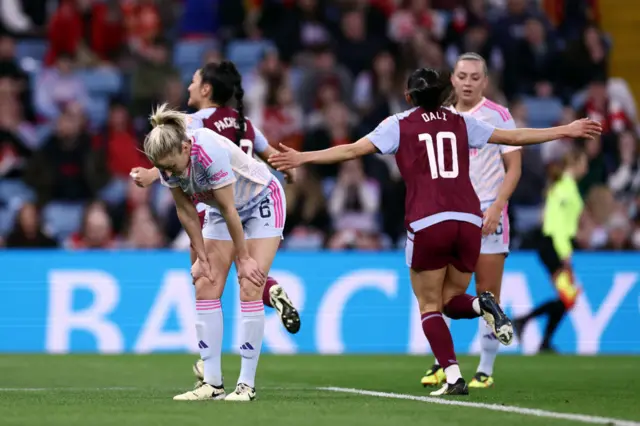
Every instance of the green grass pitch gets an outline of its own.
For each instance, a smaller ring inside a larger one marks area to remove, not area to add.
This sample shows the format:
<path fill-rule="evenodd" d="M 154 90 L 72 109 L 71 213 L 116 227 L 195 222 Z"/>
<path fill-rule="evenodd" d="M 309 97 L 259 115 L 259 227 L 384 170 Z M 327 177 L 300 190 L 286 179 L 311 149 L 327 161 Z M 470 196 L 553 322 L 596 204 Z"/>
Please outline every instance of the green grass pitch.
<path fill-rule="evenodd" d="M 120 426 L 248 425 L 283 426 L 347 425 L 386 426 L 422 424 L 427 425 L 538 425 L 587 424 L 579 421 L 537 417 L 521 413 L 503 413 L 480 408 L 439 405 L 428 402 L 329 392 L 317 387 L 329 386 L 427 396 L 429 392 L 418 383 L 422 374 L 432 360 L 432 356 L 262 356 L 257 379 L 258 400 L 248 404 L 223 402 L 173 402 L 171 396 L 190 388 L 194 381 L 190 366 L 197 357 L 188 355 L 136 355 L 114 356 L 80 355 L 0 355 L 0 425 L 95 426 L 115 425 Z M 456 400 L 541 409 L 550 411 L 640 421 L 640 357 L 501 356 L 497 360 L 496 387 L 486 390 L 472 390 L 469 397 Z M 232 390 L 238 375 L 239 357 L 230 355 L 223 360 L 227 391 Z M 475 370 L 477 358 L 461 357 L 461 366 L 466 378 L 470 379 Z"/>

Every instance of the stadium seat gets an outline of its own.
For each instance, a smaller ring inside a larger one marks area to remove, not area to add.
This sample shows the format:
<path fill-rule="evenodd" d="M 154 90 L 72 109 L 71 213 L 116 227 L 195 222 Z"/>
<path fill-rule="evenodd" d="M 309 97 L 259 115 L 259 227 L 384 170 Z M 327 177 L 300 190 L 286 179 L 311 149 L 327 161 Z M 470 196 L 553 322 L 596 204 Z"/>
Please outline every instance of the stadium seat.
<path fill-rule="evenodd" d="M 18 62 L 22 62 L 23 59 L 27 58 L 31 58 L 41 62 L 43 61 L 46 54 L 48 47 L 48 43 L 44 40 L 19 40 L 16 44 L 16 58 Z"/>
<path fill-rule="evenodd" d="M 82 220 L 84 209 L 83 203 L 63 202 L 56 202 L 54 201 L 45 206 L 43 210 L 43 220 L 45 225 L 45 229 L 49 232 L 52 237 L 60 241 L 65 239 L 73 233 L 79 230 Z"/>
<path fill-rule="evenodd" d="M 531 127 L 538 128 L 550 127 L 556 124 L 561 119 L 563 107 L 561 101 L 556 98 L 545 98 L 525 97 L 524 102 L 528 112 L 528 120 Z"/>
<path fill-rule="evenodd" d="M 120 92 L 122 85 L 122 80 L 121 73 L 115 69 L 107 68 L 98 68 L 100 69 L 86 70 L 82 71 L 79 75 L 83 80 L 86 87 L 90 95 L 115 95 Z"/>
<path fill-rule="evenodd" d="M 182 40 L 177 42 L 173 54 L 173 64 L 179 69 L 181 78 L 183 83 L 187 84 L 191 81 L 194 71 L 202 66 L 203 58 L 207 51 L 217 48 L 217 43 L 211 39 L 206 39 L 204 40 Z"/>
<path fill-rule="evenodd" d="M 257 66 L 265 52 L 271 49 L 275 49 L 275 46 L 269 41 L 234 40 L 227 46 L 226 57 L 235 63 L 238 69 L 241 74 L 246 74 L 252 71 Z"/>

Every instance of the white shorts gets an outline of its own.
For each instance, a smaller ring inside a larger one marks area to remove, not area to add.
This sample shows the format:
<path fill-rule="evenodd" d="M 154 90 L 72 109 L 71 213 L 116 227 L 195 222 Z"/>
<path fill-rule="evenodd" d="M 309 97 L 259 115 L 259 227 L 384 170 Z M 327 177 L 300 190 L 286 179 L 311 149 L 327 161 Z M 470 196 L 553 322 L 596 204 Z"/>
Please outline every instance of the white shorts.
<path fill-rule="evenodd" d="M 275 177 L 269 185 L 268 189 L 262 199 L 256 202 L 253 207 L 239 211 L 240 218 L 243 226 L 246 239 L 255 239 L 277 237 L 282 238 L 286 216 L 286 201 L 283 188 Z M 203 227 L 203 237 L 206 239 L 219 240 L 232 240 L 226 222 L 217 209 L 209 208 L 206 214 Z"/>
<path fill-rule="evenodd" d="M 509 254 L 510 236 L 510 229 L 508 213 L 507 214 L 508 204 L 506 204 L 500 216 L 500 220 L 496 231 L 492 234 L 482 237 L 480 254 Z M 492 203 L 482 203 L 482 209 L 483 213 Z"/>

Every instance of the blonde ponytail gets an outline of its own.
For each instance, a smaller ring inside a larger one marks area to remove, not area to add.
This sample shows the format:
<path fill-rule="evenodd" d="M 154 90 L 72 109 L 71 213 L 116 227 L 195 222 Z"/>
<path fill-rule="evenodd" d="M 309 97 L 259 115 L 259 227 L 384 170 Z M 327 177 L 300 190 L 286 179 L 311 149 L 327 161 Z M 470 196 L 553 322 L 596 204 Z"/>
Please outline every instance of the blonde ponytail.
<path fill-rule="evenodd" d="M 150 122 L 153 128 L 144 140 L 144 153 L 154 165 L 156 161 L 175 152 L 179 152 L 183 142 L 187 140 L 186 127 L 187 115 L 183 113 L 169 108 L 167 102 L 158 107 L 150 116 Z"/>

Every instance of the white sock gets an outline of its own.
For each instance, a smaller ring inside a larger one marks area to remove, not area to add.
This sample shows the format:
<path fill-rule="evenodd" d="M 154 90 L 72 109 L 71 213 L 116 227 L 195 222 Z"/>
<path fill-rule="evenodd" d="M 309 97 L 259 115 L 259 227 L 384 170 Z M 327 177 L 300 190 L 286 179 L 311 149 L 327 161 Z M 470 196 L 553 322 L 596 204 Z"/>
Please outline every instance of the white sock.
<path fill-rule="evenodd" d="M 201 357 L 204 363 L 204 381 L 214 386 L 222 386 L 221 358 L 223 331 L 223 318 L 220 299 L 213 300 L 196 300 L 196 307 L 197 319 L 196 326 L 196 330 Z"/>
<path fill-rule="evenodd" d="M 238 383 L 244 383 L 252 388 L 255 387 L 255 377 L 263 339 L 265 318 L 263 300 L 248 302 L 241 302 L 242 328 L 242 344 L 240 348 L 241 360 L 241 368 Z"/>
<path fill-rule="evenodd" d="M 480 362 L 478 366 L 477 371 L 485 374 L 490 377 L 493 373 L 493 368 L 500 344 L 493 332 L 492 328 L 488 324 L 484 323 L 485 329 L 481 338 L 481 351 Z"/>
<path fill-rule="evenodd" d="M 452 385 L 456 383 L 462 376 L 458 364 L 453 364 L 444 369 L 444 370 L 446 377 L 446 379 L 447 383 Z"/>
<path fill-rule="evenodd" d="M 476 297 L 472 303 L 472 307 L 474 310 L 478 315 L 482 315 L 482 311 L 480 307 L 479 300 L 480 299 Z"/>

